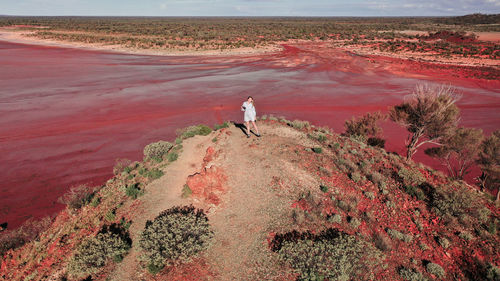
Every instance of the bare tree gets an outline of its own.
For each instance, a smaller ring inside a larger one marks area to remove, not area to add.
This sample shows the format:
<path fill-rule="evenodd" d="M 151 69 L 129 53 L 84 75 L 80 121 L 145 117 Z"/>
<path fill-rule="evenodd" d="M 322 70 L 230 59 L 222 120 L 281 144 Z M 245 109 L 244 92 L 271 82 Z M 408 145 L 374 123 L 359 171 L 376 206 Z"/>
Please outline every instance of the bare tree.
<path fill-rule="evenodd" d="M 345 134 L 347 136 L 355 136 L 359 138 L 363 141 L 368 143 L 369 145 L 382 147 L 383 148 L 386 141 L 379 137 L 382 132 L 382 128 L 378 124 L 379 121 L 386 119 L 386 116 L 379 112 L 375 112 L 373 113 L 367 113 L 361 117 L 355 118 L 354 117 L 350 120 L 347 120 L 344 125 L 345 129 L 346 129 Z"/>
<path fill-rule="evenodd" d="M 441 145 L 442 138 L 450 134 L 450 132 L 454 131 L 458 123 L 459 118 L 459 110 L 455 103 L 459 99 L 451 87 L 439 86 L 430 86 L 425 84 L 423 85 L 417 85 L 409 101 L 405 101 L 401 104 L 395 106 L 390 109 L 389 116 L 391 120 L 404 127 L 410 132 L 406 145 L 407 151 L 406 159 L 411 159 L 419 147 L 427 143 Z"/>
<path fill-rule="evenodd" d="M 441 142 L 443 146 L 429 148 L 425 150 L 425 153 L 432 157 L 440 159 L 441 161 L 447 168 L 451 177 L 458 179 L 462 179 L 468 173 L 470 168 L 475 164 L 480 148 L 481 143 L 483 139 L 483 135 L 482 130 L 473 128 L 466 128 L 460 127 L 448 136 L 444 137 Z"/>
<path fill-rule="evenodd" d="M 479 157 L 477 162 L 483 173 L 478 178 L 478 180 L 482 189 L 486 188 L 487 189 L 492 191 L 497 190 L 496 200 L 499 201 L 500 199 L 500 130 L 496 130 L 498 131 L 493 132 L 490 137 L 486 138 L 482 143 L 480 147 Z"/>

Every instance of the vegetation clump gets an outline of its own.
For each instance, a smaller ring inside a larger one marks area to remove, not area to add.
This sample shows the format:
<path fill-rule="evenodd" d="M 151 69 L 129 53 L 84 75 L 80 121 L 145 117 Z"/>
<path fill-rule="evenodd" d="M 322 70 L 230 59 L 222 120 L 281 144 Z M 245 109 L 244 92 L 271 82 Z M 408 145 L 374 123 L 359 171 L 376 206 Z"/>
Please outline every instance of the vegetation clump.
<path fill-rule="evenodd" d="M 298 120 L 294 120 L 290 122 L 288 122 L 291 127 L 301 130 L 301 129 L 308 128 L 310 127 L 310 123 L 307 121 Z"/>
<path fill-rule="evenodd" d="M 208 248 L 211 242 L 213 236 L 213 232 L 206 216 L 202 210 L 196 209 L 192 206 L 178 206 L 166 210 L 161 213 L 152 221 L 147 221 L 139 242 L 139 245 L 144 252 L 142 258 L 145 262 L 149 271 L 153 273 L 157 272 L 165 266 L 173 265 L 188 261 L 194 256 Z"/>
<path fill-rule="evenodd" d="M 159 162 L 163 159 L 163 156 L 167 154 L 173 146 L 173 144 L 169 142 L 165 141 L 160 141 L 149 144 L 145 147 L 143 152 L 146 159 L 153 159 Z"/>
<path fill-rule="evenodd" d="M 72 276 L 81 278 L 90 275 L 95 274 L 111 260 L 117 262 L 121 261 L 128 252 L 131 246 L 132 241 L 129 237 L 128 232 L 117 225 L 115 224 L 108 226 L 104 226 L 102 230 L 94 237 L 90 237 L 84 240 L 77 248 L 68 266 L 68 271 Z"/>
<path fill-rule="evenodd" d="M 144 194 L 144 191 L 140 188 L 140 184 L 138 183 L 133 183 L 135 184 L 130 184 L 125 187 L 125 194 L 131 198 L 134 199 L 136 199 Z"/>
<path fill-rule="evenodd" d="M 487 189 L 492 191 L 497 190 L 496 200 L 500 202 L 500 130 L 496 130 L 487 138 L 481 143 L 479 155 L 477 162 L 482 171 L 481 175 L 478 179 L 482 189 Z"/>
<path fill-rule="evenodd" d="M 382 256 L 380 252 L 369 244 L 359 240 L 354 236 L 346 234 L 331 228 L 317 234 L 313 234 L 309 232 L 300 232 L 294 231 L 283 234 L 276 235 L 270 245 L 272 250 L 277 253 L 280 260 L 292 267 L 299 276 L 299 280 L 364 280 L 369 279 L 368 272 L 375 272 L 380 268 L 378 263 Z"/>
<path fill-rule="evenodd" d="M 440 186 L 434 190 L 430 204 L 435 213 L 442 217 L 448 223 L 456 220 L 457 219 L 466 225 L 471 225 L 483 224 L 489 219 L 490 213 L 489 209 L 485 207 L 480 203 L 481 201 L 478 195 L 461 186 L 455 186 L 456 189 L 450 189 L 444 186 Z M 470 221 L 471 216 L 475 221 Z"/>
<path fill-rule="evenodd" d="M 91 202 L 94 196 L 96 188 L 94 187 L 89 187 L 86 185 L 78 185 L 80 186 L 71 187 L 70 190 L 58 199 L 59 202 L 66 205 L 72 210 L 76 210 L 81 208 Z"/>
<path fill-rule="evenodd" d="M 200 124 L 201 125 L 190 126 L 186 128 L 182 129 L 178 131 L 178 134 L 181 139 L 185 139 L 193 137 L 197 135 L 200 135 L 205 136 L 211 133 L 212 129 L 206 125 Z"/>
<path fill-rule="evenodd" d="M 434 263 L 428 263 L 426 266 L 426 270 L 431 274 L 435 275 L 436 277 L 441 278 L 445 276 L 445 272 L 443 268 L 439 265 Z"/>
<path fill-rule="evenodd" d="M 385 145 L 385 140 L 379 137 L 382 131 L 381 127 L 377 123 L 387 118 L 379 112 L 374 113 L 368 113 L 358 118 L 352 118 L 351 120 L 347 120 L 344 125 L 345 129 L 345 136 L 352 137 L 370 145 L 383 148 Z"/>
<path fill-rule="evenodd" d="M 417 270 L 403 267 L 399 269 L 399 274 L 403 280 L 412 281 L 427 281 L 427 278 L 424 277 L 421 272 L 417 271 Z"/>

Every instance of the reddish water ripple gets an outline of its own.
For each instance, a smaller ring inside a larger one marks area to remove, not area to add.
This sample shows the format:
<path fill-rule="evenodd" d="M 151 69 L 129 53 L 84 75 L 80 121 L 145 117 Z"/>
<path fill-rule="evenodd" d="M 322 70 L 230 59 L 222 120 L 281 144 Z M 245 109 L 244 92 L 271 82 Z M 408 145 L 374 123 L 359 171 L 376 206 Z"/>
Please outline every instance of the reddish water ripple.
<path fill-rule="evenodd" d="M 416 84 L 424 80 L 453 84 L 464 95 L 460 103 L 463 125 L 483 128 L 487 133 L 500 127 L 500 82 L 475 79 L 458 79 L 449 73 L 436 71 L 394 72 L 394 62 L 373 63 L 373 59 L 357 56 L 341 51 L 315 51 L 307 48 L 286 46 L 282 53 L 254 56 L 224 57 L 168 57 L 131 55 L 0 42 L 0 184 L 0 222 L 8 221 L 10 227 L 15 227 L 30 217 L 41 217 L 63 208 L 55 200 L 71 186 L 80 183 L 102 184 L 112 173 L 112 167 L 117 158 L 141 159 L 143 146 L 159 139 L 174 140 L 176 128 L 199 123 L 213 124 L 226 120 L 240 120 L 239 105 L 247 95 L 255 96 L 258 114 L 283 115 L 290 119 L 307 119 L 318 125 L 327 125 L 341 132 L 344 120 L 368 111 L 383 110 L 400 101 Z M 402 152 L 402 129 L 386 123 L 385 134 L 389 139 L 387 149 Z M 416 158 L 436 166 L 420 152 Z"/>

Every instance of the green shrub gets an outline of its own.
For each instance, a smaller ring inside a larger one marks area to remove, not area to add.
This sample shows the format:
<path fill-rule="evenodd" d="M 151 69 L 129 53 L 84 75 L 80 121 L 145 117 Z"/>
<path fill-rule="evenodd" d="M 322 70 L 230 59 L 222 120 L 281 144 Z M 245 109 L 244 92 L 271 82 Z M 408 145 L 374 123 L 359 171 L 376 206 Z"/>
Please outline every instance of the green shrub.
<path fill-rule="evenodd" d="M 398 172 L 399 177 L 401 177 L 403 181 L 403 184 L 407 186 L 417 186 L 425 182 L 426 181 L 425 177 L 418 171 L 419 170 L 402 168 Z"/>
<path fill-rule="evenodd" d="M 97 207 L 101 202 L 101 198 L 96 196 L 93 196 L 95 197 L 91 200 L 90 205 L 93 207 Z"/>
<path fill-rule="evenodd" d="M 476 194 L 461 185 L 456 187 L 456 189 L 451 189 L 446 186 L 437 187 L 435 191 L 434 190 L 433 199 L 430 205 L 435 213 L 440 216 L 446 221 L 451 221 L 455 218 L 460 219 L 467 224 L 475 224 L 477 223 L 482 224 L 488 221 L 490 214 L 489 209 L 483 206 L 481 198 Z M 469 216 L 472 217 L 477 221 L 473 222 L 463 219 Z"/>
<path fill-rule="evenodd" d="M 492 281 L 500 280 L 500 269 L 496 266 L 490 263 L 489 262 L 486 268 L 486 279 L 489 281 L 491 280 Z"/>
<path fill-rule="evenodd" d="M 354 172 L 350 174 L 350 178 L 355 182 L 357 183 L 361 181 L 362 177 L 360 173 L 358 172 Z"/>
<path fill-rule="evenodd" d="M 419 188 L 415 186 L 411 185 L 408 185 L 404 186 L 404 189 L 407 194 L 418 199 L 419 200 L 425 200 L 426 198 L 425 193 Z"/>
<path fill-rule="evenodd" d="M 116 211 L 114 210 L 109 210 L 105 215 L 104 217 L 106 221 L 111 222 L 113 222 L 116 218 Z"/>
<path fill-rule="evenodd" d="M 321 151 L 323 151 L 321 147 L 314 147 L 313 146 L 312 151 L 319 154 L 323 152 Z"/>
<path fill-rule="evenodd" d="M 214 125 L 214 129 L 215 131 L 219 130 L 223 128 L 228 128 L 229 126 L 229 122 L 225 121 L 227 122 L 221 123 L 223 124 L 218 124 Z M 260 118 L 263 120 L 266 120 L 264 119 Z"/>
<path fill-rule="evenodd" d="M 291 127 L 299 129 L 299 130 L 304 128 L 308 128 L 310 127 L 310 123 L 308 121 L 294 120 L 295 121 L 289 122 L 289 123 Z"/>
<path fill-rule="evenodd" d="M 167 159 L 169 162 L 173 162 L 177 160 L 178 158 L 178 154 L 174 152 L 172 152 L 167 155 Z"/>
<path fill-rule="evenodd" d="M 409 234 L 405 234 L 396 230 L 392 229 L 388 229 L 387 232 L 393 239 L 397 239 L 405 242 L 408 243 L 412 242 L 413 238 L 413 236 Z"/>
<path fill-rule="evenodd" d="M 336 215 L 332 215 L 328 217 L 328 221 L 334 223 L 338 223 L 339 225 L 342 221 L 342 216 L 339 214 L 334 214 Z"/>
<path fill-rule="evenodd" d="M 168 153 L 173 146 L 173 144 L 169 142 L 163 141 L 159 141 L 146 145 L 143 152 L 146 159 L 154 159 L 158 161 L 162 160 L 164 155 Z"/>
<path fill-rule="evenodd" d="M 426 266 L 426 268 L 427 272 L 434 275 L 439 278 L 441 278 L 445 276 L 445 272 L 443 268 L 439 265 L 434 263 L 428 263 Z"/>
<path fill-rule="evenodd" d="M 197 135 L 200 135 L 205 136 L 211 133 L 212 129 L 210 127 L 201 124 L 201 125 L 192 126 L 182 129 L 178 131 L 179 136 L 181 139 L 185 139 L 193 137 Z"/>
<path fill-rule="evenodd" d="M 382 254 L 376 249 L 366 242 L 357 240 L 355 236 L 342 233 L 334 229 L 329 229 L 315 235 L 308 232 L 304 233 L 300 233 L 295 231 L 283 234 L 276 235 L 271 245 L 271 249 L 277 253 L 280 260 L 290 265 L 299 276 L 298 280 L 364 280 L 369 278 L 367 274 L 375 272 L 381 268 L 378 262 L 382 258 Z"/>
<path fill-rule="evenodd" d="M 160 269 L 167 265 L 173 265 L 188 261 L 200 252 L 208 248 L 213 236 L 213 232 L 208 222 L 208 219 L 202 210 L 196 209 L 192 206 L 186 206 L 182 207 L 174 207 L 166 210 L 161 213 L 152 221 L 147 221 L 145 228 L 141 235 L 139 245 L 144 252 L 142 258 L 147 264 L 148 269 Z"/>
<path fill-rule="evenodd" d="M 214 137 L 212 140 L 213 143 L 216 143 L 218 139 L 216 138 L 218 137 Z"/>
<path fill-rule="evenodd" d="M 324 133 L 315 132 L 311 134 L 308 134 L 308 138 L 309 137 L 314 140 L 316 140 L 322 143 L 324 143 L 328 140 L 326 136 L 326 135 L 322 134 Z"/>
<path fill-rule="evenodd" d="M 182 192 L 182 196 L 183 198 L 187 198 L 192 194 L 192 190 L 190 188 L 186 183 L 183 187 Z"/>
<path fill-rule="evenodd" d="M 63 204 L 67 205 L 67 207 L 73 210 L 77 210 L 91 202 L 94 195 L 95 187 L 89 187 L 86 185 L 78 185 L 80 186 L 71 187 L 69 191 L 59 198 L 58 201 Z"/>
<path fill-rule="evenodd" d="M 131 241 L 126 231 L 115 225 L 106 226 L 94 237 L 86 238 L 77 248 L 74 255 L 71 259 L 68 266 L 68 271 L 72 276 L 81 278 L 98 272 L 100 268 L 104 267 L 111 260 L 120 261 L 128 252 L 131 246 Z"/>
<path fill-rule="evenodd" d="M 464 232 L 460 232 L 459 236 L 460 238 L 465 240 L 468 241 L 472 240 L 473 238 L 472 234 L 466 231 L 462 231 Z"/>
<path fill-rule="evenodd" d="M 144 194 L 144 191 L 140 189 L 140 185 L 139 183 L 135 183 L 133 184 L 127 185 L 125 188 L 125 192 L 127 196 L 131 197 L 132 199 L 136 199 Z"/>
<path fill-rule="evenodd" d="M 445 249 L 446 249 L 450 246 L 450 242 L 447 238 L 440 236 L 438 238 L 438 242 L 441 246 L 442 247 Z"/>
<path fill-rule="evenodd" d="M 355 229 L 356 229 L 361 225 L 361 221 L 357 218 L 351 218 L 349 222 L 350 226 Z"/>
<path fill-rule="evenodd" d="M 329 188 L 329 187 L 324 185 L 320 185 L 320 190 L 325 193 L 328 192 Z"/>
<path fill-rule="evenodd" d="M 147 171 L 146 176 L 147 177 L 150 179 L 154 180 L 159 178 L 163 176 L 164 174 L 165 173 L 161 170 L 157 168 L 150 169 L 152 170 Z"/>
<path fill-rule="evenodd" d="M 375 194 L 372 192 L 364 192 L 364 194 L 367 198 L 371 200 L 375 199 Z"/>
<path fill-rule="evenodd" d="M 411 269 L 403 267 L 404 268 L 400 268 L 398 273 L 402 278 L 403 280 L 414 281 L 425 281 L 427 280 L 421 273 L 414 269 Z"/>

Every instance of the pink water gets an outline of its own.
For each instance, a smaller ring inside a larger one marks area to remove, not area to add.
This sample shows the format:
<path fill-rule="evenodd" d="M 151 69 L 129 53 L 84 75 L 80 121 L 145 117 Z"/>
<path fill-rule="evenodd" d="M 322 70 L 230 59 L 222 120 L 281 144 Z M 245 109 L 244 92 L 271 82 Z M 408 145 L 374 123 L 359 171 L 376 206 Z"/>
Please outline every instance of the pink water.
<path fill-rule="evenodd" d="M 11 229 L 31 217 L 41 217 L 55 212 L 63 207 L 55 201 L 71 186 L 81 183 L 101 184 L 110 177 L 116 158 L 142 159 L 142 149 L 146 144 L 161 139 L 173 141 L 177 128 L 200 123 L 211 125 L 227 120 L 240 121 L 239 105 L 249 94 L 255 98 L 258 114 L 272 114 L 308 120 L 317 125 L 328 125 L 340 133 L 345 119 L 369 111 L 382 110 L 401 101 L 418 82 L 433 81 L 455 85 L 463 97 L 460 102 L 463 125 L 481 127 L 487 132 L 500 128 L 500 82 L 477 79 L 459 79 L 447 70 L 406 72 L 394 71 L 394 62 L 378 63 L 369 58 L 355 56 L 342 51 L 318 51 L 305 47 L 288 47 L 282 52 L 275 54 L 228 57 L 171 57 L 131 55 L 0 42 L 0 222 L 8 222 Z M 389 150 L 403 152 L 404 130 L 386 123 L 385 128 Z M 420 152 L 416 159 L 436 165 Z"/>

